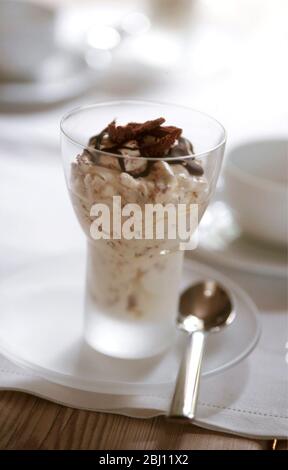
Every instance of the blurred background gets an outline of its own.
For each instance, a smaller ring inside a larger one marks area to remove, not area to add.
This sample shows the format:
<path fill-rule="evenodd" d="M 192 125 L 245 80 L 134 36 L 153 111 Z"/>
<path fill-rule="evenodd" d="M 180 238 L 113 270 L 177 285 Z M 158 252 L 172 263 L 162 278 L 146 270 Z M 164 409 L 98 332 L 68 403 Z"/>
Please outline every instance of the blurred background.
<path fill-rule="evenodd" d="M 137 98 L 184 104 L 211 114 L 223 123 L 228 133 L 228 150 L 243 140 L 269 138 L 288 138 L 288 66 L 287 61 L 288 39 L 288 5 L 286 0 L 89 0 L 41 0 L 30 2 L 23 0 L 0 0 L 0 209 L 4 226 L 1 235 L 2 254 L 9 260 L 2 269 L 8 270 L 32 254 L 53 253 L 79 246 L 80 230 L 75 230 L 76 223 L 66 195 L 61 169 L 59 142 L 59 120 L 66 111 L 78 105 L 119 98 Z"/>
<path fill-rule="evenodd" d="M 178 102 L 198 108 L 212 114 L 224 123 L 232 139 L 238 134 L 263 130 L 268 133 L 287 125 L 287 93 L 288 71 L 287 61 L 288 31 L 287 25 L 288 7 L 286 0 L 118 0 L 114 1 L 106 0 L 39 0 L 32 3 L 21 0 L 0 0 L 0 103 L 1 109 L 12 108 L 16 111 L 48 105 L 57 107 L 60 101 L 69 100 L 69 104 L 63 108 L 74 106 L 76 96 L 81 103 L 109 99 L 116 97 L 136 97 Z M 39 128 L 43 131 L 39 114 L 37 120 Z M 57 128 L 58 119 L 51 119 Z"/>

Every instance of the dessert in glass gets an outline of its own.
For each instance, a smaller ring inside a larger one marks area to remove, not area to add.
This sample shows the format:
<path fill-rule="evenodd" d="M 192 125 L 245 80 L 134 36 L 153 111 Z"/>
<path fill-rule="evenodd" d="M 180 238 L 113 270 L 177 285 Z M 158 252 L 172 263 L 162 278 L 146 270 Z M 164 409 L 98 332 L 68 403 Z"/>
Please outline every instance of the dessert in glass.
<path fill-rule="evenodd" d="M 132 235 L 123 237 L 123 219 L 127 221 L 128 213 L 136 205 L 143 213 L 147 207 L 167 206 L 197 207 L 199 223 L 214 191 L 219 174 L 226 140 L 225 131 L 219 122 L 207 115 L 185 107 L 149 102 L 120 101 L 97 104 L 76 109 L 65 115 L 61 122 L 62 150 L 67 185 L 75 212 L 87 239 L 86 290 L 84 312 L 84 338 L 93 349 L 108 355 L 123 358 L 142 358 L 159 354 L 173 343 L 176 333 L 175 328 L 184 251 L 180 247 L 180 240 L 167 235 L 167 225 L 161 238 L 156 234 L 159 222 L 155 217 L 151 219 L 149 237 L 143 236 L 142 230 L 135 230 L 135 223 L 129 226 Z M 109 208 L 109 218 L 103 219 L 105 208 Z M 94 227 L 99 230 L 95 236 Z M 129 206 L 128 212 L 123 211 Z"/>

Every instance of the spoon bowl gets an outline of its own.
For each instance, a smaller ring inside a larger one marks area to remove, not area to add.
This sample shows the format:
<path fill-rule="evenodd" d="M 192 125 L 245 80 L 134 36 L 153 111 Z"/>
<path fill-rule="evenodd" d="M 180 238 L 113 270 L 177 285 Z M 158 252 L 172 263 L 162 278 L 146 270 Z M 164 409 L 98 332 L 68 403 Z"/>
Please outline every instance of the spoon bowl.
<path fill-rule="evenodd" d="M 200 329 L 205 331 L 218 332 L 222 327 L 231 323 L 236 315 L 233 309 L 231 300 L 225 289 L 213 280 L 207 280 L 191 286 L 183 292 L 180 298 L 179 309 L 179 313 L 177 323 L 178 327 L 184 330 L 188 333 L 192 333 Z"/>

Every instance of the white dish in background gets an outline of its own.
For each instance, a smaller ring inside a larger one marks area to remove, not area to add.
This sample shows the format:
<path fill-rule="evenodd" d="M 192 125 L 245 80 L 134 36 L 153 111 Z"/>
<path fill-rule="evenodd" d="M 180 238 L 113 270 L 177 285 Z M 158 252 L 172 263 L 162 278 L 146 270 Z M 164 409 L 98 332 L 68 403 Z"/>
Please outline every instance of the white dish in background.
<path fill-rule="evenodd" d="M 234 268 L 254 273 L 279 277 L 283 277 L 288 274 L 287 265 L 287 251 L 285 248 L 267 244 L 260 241 L 256 241 L 244 236 L 230 208 L 224 200 L 216 200 L 210 204 L 204 215 L 199 227 L 199 244 L 195 254 L 206 262 L 215 262 L 220 265 Z"/>
<path fill-rule="evenodd" d="M 83 390 L 117 394 L 134 394 L 146 392 L 159 392 L 170 387 L 172 391 L 176 375 L 183 342 L 179 342 L 165 354 L 152 358 L 140 360 L 123 360 L 109 357 L 96 352 L 82 341 L 82 318 L 84 283 L 84 256 L 72 254 L 43 259 L 42 262 L 7 278 L 0 286 L 0 352 L 16 363 L 52 382 Z M 221 332 L 209 336 L 203 364 L 203 375 L 210 375 L 232 366 L 248 355 L 255 346 L 259 337 L 259 322 L 256 308 L 248 296 L 232 282 L 217 272 L 198 263 L 189 261 L 186 265 L 183 278 L 182 289 L 186 288 L 189 284 L 208 277 L 218 280 L 230 291 L 236 312 L 236 317 L 233 323 Z"/>
<path fill-rule="evenodd" d="M 288 242 L 288 139 L 275 139 L 246 142 L 233 148 L 228 154 L 224 170 L 225 188 L 226 199 L 234 210 L 239 224 L 244 232 L 258 240 L 287 246 Z"/>
<path fill-rule="evenodd" d="M 13 82 L 0 82 L 0 105 L 13 106 L 35 106 L 48 104 L 71 99 L 80 95 L 91 87 L 95 83 L 96 75 L 95 71 L 91 70 L 83 56 L 68 50 L 59 49 L 38 68 L 37 76 L 33 81 Z"/>
<path fill-rule="evenodd" d="M 55 40 L 54 36 L 56 13 L 54 9 L 44 5 L 31 2 L 15 0 L 0 0 L 0 78 L 24 80 L 29 79 L 34 76 L 34 70 L 38 68 L 46 58 L 53 54 L 55 47 Z"/>

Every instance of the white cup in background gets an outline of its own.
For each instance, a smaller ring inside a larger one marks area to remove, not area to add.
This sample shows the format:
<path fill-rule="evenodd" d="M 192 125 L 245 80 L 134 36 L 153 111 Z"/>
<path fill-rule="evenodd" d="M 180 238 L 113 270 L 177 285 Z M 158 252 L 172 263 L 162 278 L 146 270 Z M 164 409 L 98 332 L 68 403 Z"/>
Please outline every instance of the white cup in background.
<path fill-rule="evenodd" d="M 275 139 L 247 142 L 233 148 L 228 154 L 224 171 L 225 183 L 225 195 L 228 203 L 233 210 L 243 232 L 259 240 L 279 245 L 287 245 L 288 195 L 288 139 Z"/>
<path fill-rule="evenodd" d="M 47 6 L 25 1 L 13 0 L 0 0 L 0 79 L 23 80 L 31 79 L 37 73 L 37 69 L 55 50 L 54 32 L 55 24 L 55 11 Z"/>

